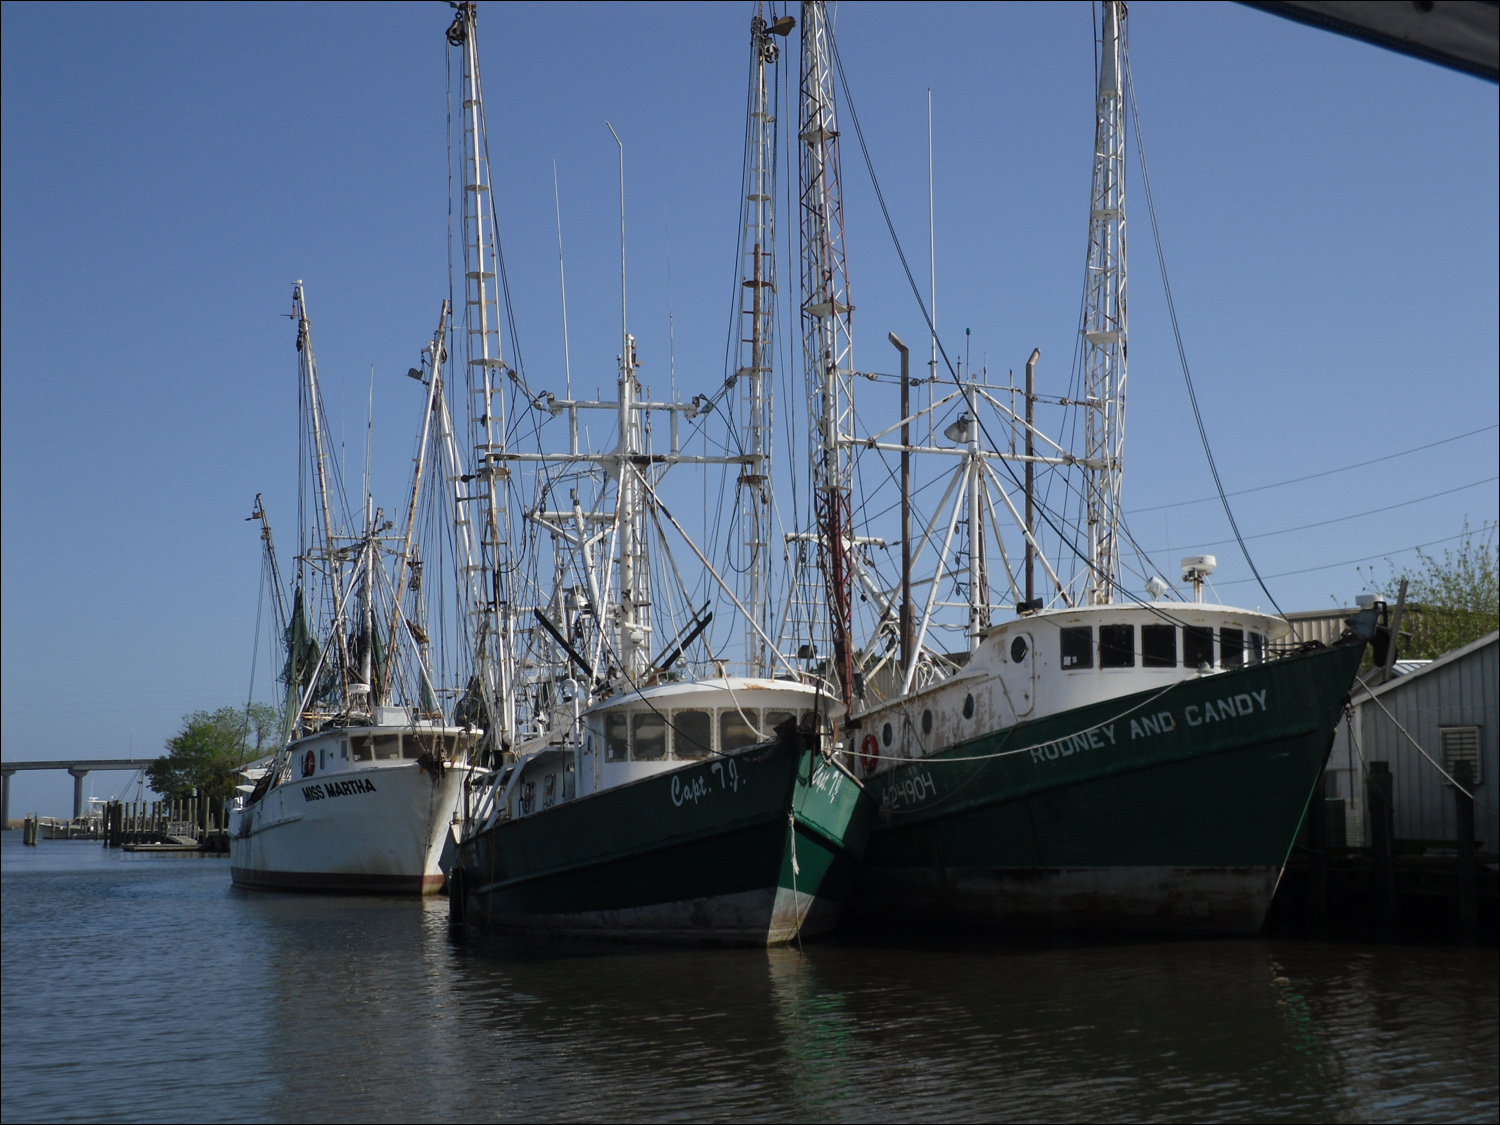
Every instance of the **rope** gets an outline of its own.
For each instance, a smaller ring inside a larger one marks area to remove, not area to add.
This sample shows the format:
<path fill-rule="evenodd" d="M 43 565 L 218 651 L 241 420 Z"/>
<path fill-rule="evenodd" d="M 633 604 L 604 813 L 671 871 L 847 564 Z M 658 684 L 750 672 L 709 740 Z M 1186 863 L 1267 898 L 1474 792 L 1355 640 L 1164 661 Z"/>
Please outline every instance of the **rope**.
<path fill-rule="evenodd" d="M 801 929 L 803 922 L 803 916 L 798 904 L 800 896 L 797 887 L 797 876 L 799 872 L 799 867 L 796 855 L 796 844 L 795 815 L 794 811 L 788 811 L 788 818 L 791 841 L 790 846 L 791 867 L 794 897 L 793 902 L 793 909 L 796 920 L 795 936 L 800 954 L 802 950 Z"/>
<path fill-rule="evenodd" d="M 1205 454 L 1217 492 L 1235 539 L 1258 584 L 1280 616 L 1286 615 L 1268 588 L 1246 546 L 1234 516 L 1214 458 L 1201 414 L 1183 343 L 1167 272 L 1140 129 L 1131 69 L 1127 50 L 1124 54 L 1123 65 L 1126 91 L 1130 102 L 1131 118 L 1156 253 L 1161 274 L 1169 317 L 1190 403 Z"/>
<path fill-rule="evenodd" d="M 1371 701 L 1375 703 L 1407 741 L 1457 790 L 1489 811 L 1489 806 L 1459 784 L 1414 738 L 1385 706 L 1367 685 L 1362 684 L 1363 689 Z"/>

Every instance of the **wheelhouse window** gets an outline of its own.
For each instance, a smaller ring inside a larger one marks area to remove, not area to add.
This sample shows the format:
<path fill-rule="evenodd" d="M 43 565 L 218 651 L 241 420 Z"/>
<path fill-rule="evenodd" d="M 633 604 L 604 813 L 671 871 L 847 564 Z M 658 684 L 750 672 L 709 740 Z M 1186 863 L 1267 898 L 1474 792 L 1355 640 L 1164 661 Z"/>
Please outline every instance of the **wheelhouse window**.
<path fill-rule="evenodd" d="M 633 744 L 633 756 L 635 760 L 651 761 L 665 758 L 667 749 L 666 721 L 663 715 L 654 711 L 634 712 L 631 717 Z"/>
<path fill-rule="evenodd" d="M 673 713 L 673 748 L 675 757 L 683 759 L 698 759 L 708 756 L 712 751 L 712 717 L 710 712 L 702 710 L 682 710 Z"/>
<path fill-rule="evenodd" d="M 1069 670 L 1093 668 L 1093 649 L 1092 628 L 1088 626 L 1082 627 L 1067 627 L 1060 629 L 1060 642 L 1061 668 Z"/>
<path fill-rule="evenodd" d="M 372 739 L 368 736 L 356 735 L 349 739 L 354 761 L 368 761 L 373 759 Z"/>
<path fill-rule="evenodd" d="M 1259 664 L 1264 661 L 1265 651 L 1265 636 L 1255 632 L 1248 633 L 1247 657 L 1249 664 Z"/>
<path fill-rule="evenodd" d="M 760 739 L 754 723 L 758 713 L 752 709 L 742 713 L 737 707 L 721 710 L 719 718 L 720 751 L 726 753 L 756 744 Z"/>
<path fill-rule="evenodd" d="M 610 762 L 623 762 L 629 759 L 629 735 L 628 714 L 617 712 L 607 712 L 603 718 L 606 760 Z"/>
<path fill-rule="evenodd" d="M 1177 666 L 1177 631 L 1175 625 L 1149 624 L 1142 626 L 1142 665 L 1148 668 L 1170 668 Z"/>
<path fill-rule="evenodd" d="M 1244 631 L 1239 629 L 1220 629 L 1220 665 L 1224 668 L 1235 668 L 1243 666 L 1245 660 Z"/>
<path fill-rule="evenodd" d="M 401 757 L 401 735 L 378 735 L 373 738 L 375 760 L 395 760 Z"/>
<path fill-rule="evenodd" d="M 1100 668 L 1126 668 L 1135 666 L 1135 626 L 1128 624 L 1101 625 L 1099 633 Z"/>
<path fill-rule="evenodd" d="M 1203 664 L 1212 667 L 1214 661 L 1214 631 L 1211 627 L 1193 626 L 1184 626 L 1182 631 L 1183 635 L 1183 662 L 1186 667 L 1196 668 Z"/>
<path fill-rule="evenodd" d="M 768 737 L 773 736 L 777 728 L 789 720 L 795 720 L 796 716 L 795 712 L 787 710 L 779 710 L 767 709 L 764 713 L 764 720 L 762 728 Z"/>

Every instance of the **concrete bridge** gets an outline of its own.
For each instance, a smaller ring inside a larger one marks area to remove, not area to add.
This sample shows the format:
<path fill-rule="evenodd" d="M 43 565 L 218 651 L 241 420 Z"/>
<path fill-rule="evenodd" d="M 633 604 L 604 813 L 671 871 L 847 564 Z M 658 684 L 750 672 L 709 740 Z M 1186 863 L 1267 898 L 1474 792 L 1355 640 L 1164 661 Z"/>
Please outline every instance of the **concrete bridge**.
<path fill-rule="evenodd" d="M 0 825 L 9 826 L 9 789 L 11 776 L 18 771 L 35 770 L 66 770 L 74 779 L 74 803 L 73 816 L 76 820 L 84 814 L 83 779 L 88 773 L 96 771 L 140 771 L 153 764 L 157 758 L 126 759 L 73 759 L 65 760 L 0 762 Z"/>

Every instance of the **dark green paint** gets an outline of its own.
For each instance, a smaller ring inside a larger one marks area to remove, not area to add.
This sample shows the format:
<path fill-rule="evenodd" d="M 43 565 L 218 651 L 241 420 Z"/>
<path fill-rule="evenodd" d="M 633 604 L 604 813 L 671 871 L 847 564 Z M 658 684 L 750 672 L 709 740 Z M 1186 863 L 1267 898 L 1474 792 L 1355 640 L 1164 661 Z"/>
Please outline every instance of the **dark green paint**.
<path fill-rule="evenodd" d="M 481 920 L 563 931 L 571 929 L 566 916 L 711 900 L 781 887 L 816 897 L 836 914 L 862 856 L 872 810 L 858 783 L 823 761 L 813 746 L 801 741 L 779 741 L 667 773 L 659 774 L 512 820 L 502 821 L 459 846 L 459 860 L 470 907 Z M 792 810 L 796 810 L 796 872 L 792 864 Z M 691 924 L 679 937 L 694 937 Z"/>
<path fill-rule="evenodd" d="M 880 810 L 866 859 L 866 878 L 877 885 L 884 868 L 1031 869 L 1116 867 L 1231 868 L 1283 865 L 1321 772 L 1362 649 L 1351 644 L 1183 681 L 1164 692 L 1142 692 L 988 734 L 867 780 L 867 788 Z M 1097 727 L 1090 745 L 1074 736 Z"/>

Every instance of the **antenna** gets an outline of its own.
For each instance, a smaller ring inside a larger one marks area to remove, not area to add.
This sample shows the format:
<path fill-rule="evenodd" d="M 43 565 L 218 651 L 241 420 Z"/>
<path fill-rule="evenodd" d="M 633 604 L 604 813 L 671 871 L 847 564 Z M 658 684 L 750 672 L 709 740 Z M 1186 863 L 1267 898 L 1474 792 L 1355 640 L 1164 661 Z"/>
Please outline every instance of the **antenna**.
<path fill-rule="evenodd" d="M 370 495 L 370 481 L 371 453 L 373 426 L 373 395 L 375 367 L 372 362 L 370 370 L 367 412 L 367 430 L 365 448 L 364 483 L 364 493 L 367 503 Z"/>
<path fill-rule="evenodd" d="M 560 211 L 560 201 L 556 161 L 553 160 L 554 180 L 554 194 L 557 228 L 557 236 L 559 255 L 559 268 L 565 359 L 565 396 L 571 400 L 571 375 L 565 279 Z"/>
<path fill-rule="evenodd" d="M 606 119 L 606 124 L 619 147 L 620 244 L 621 276 L 622 344 L 622 361 L 628 365 L 630 348 L 628 336 L 626 297 L 626 249 L 625 226 L 625 187 L 623 143 L 611 123 Z"/>
<path fill-rule="evenodd" d="M 668 207 L 664 201 L 664 218 L 668 296 L 669 326 L 669 382 L 675 399 L 675 328 L 673 308 L 670 239 L 670 227 Z"/>
<path fill-rule="evenodd" d="M 929 309 L 931 324 L 931 353 L 929 365 L 929 375 L 934 379 L 929 384 L 929 398 L 931 399 L 937 368 L 936 303 L 934 193 L 932 103 L 931 87 L 927 89 L 927 110 L 929 173 L 929 240 L 930 262 L 930 292 Z"/>

